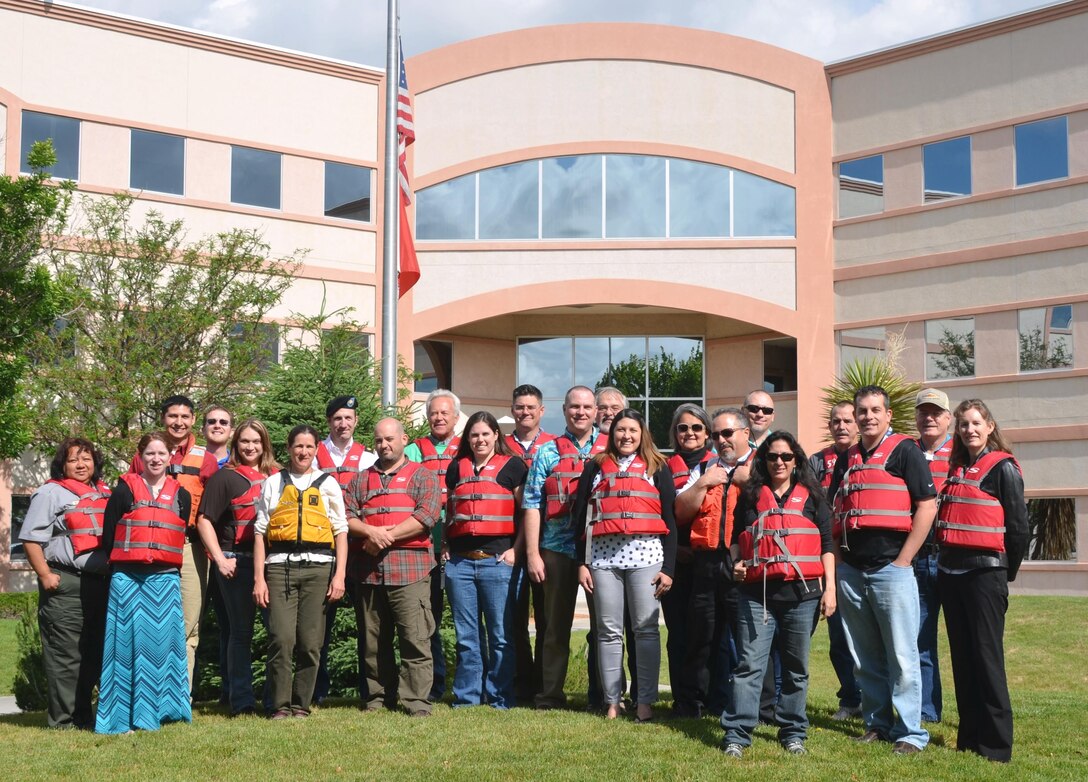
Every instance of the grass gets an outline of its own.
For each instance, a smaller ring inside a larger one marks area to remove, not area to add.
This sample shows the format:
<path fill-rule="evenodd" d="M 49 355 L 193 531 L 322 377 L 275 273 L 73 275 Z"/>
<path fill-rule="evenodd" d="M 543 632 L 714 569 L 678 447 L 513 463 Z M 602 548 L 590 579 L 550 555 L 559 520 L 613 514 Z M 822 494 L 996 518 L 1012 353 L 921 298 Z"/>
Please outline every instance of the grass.
<path fill-rule="evenodd" d="M 665 721 L 639 726 L 626 719 L 612 723 L 578 710 L 542 713 L 520 708 L 502 714 L 485 708 L 455 710 L 440 704 L 429 721 L 391 713 L 361 714 L 349 700 L 325 706 L 308 719 L 273 723 L 257 718 L 227 719 L 217 707 L 198 706 L 192 725 L 170 725 L 157 732 L 114 737 L 72 732 L 45 733 L 42 713 L 0 717 L 0 736 L 18 780 L 191 780 L 196 774 L 205 779 L 264 780 L 444 779 L 481 781 L 515 779 L 597 780 L 604 779 L 809 781 L 890 780 L 897 782 L 940 780 L 1081 782 L 1088 778 L 1088 753 L 1084 739 L 1088 729 L 1088 598 L 1017 597 L 1011 599 L 1006 642 L 1009 676 L 1016 717 L 1016 743 L 1012 768 L 990 763 L 975 756 L 954 752 L 956 713 L 947 654 L 942 659 L 946 693 L 943 724 L 932 727 L 933 745 L 923 754 L 908 758 L 893 757 L 887 744 L 859 746 L 847 739 L 860 732 L 860 723 L 832 723 L 828 717 L 836 707 L 834 675 L 827 660 L 827 636 L 822 627 L 814 639 L 809 707 L 811 726 L 808 757 L 790 758 L 776 745 L 773 729 L 759 728 L 754 746 L 742 761 L 727 761 L 716 749 L 722 733 L 715 719 Z M 584 664 L 574 660 L 567 688 L 575 704 L 584 704 Z"/>
<path fill-rule="evenodd" d="M 16 631 L 18 620 L 12 619 L 1 619 L 0 624 L 0 695 L 12 695 L 12 684 L 16 669 L 17 654 Z"/>

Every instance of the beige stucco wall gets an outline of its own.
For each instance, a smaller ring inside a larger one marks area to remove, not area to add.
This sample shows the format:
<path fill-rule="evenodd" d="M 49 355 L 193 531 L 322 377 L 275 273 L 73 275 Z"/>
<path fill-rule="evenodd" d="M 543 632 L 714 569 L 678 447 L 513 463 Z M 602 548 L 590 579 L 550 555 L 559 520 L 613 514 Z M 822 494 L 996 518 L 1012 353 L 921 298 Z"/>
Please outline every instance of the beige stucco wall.
<path fill-rule="evenodd" d="M 417 145 L 414 164 L 417 177 L 451 166 L 517 149 L 596 140 L 646 142 L 720 151 L 790 172 L 794 172 L 794 103 L 791 91 L 738 75 L 680 65 L 640 61 L 587 60 L 534 65 L 483 74 L 416 95 L 416 135 L 443 142 Z M 502 122 L 481 122 L 479 118 L 494 115 L 496 105 L 501 107 Z"/>
<path fill-rule="evenodd" d="M 834 78 L 831 89 L 835 128 L 834 151 L 839 155 L 1024 116 L 1072 104 L 1070 96 L 1080 92 L 1088 81 L 1088 61 L 1083 54 L 1084 41 L 1088 38 L 1088 14 L 1064 18 Z"/>

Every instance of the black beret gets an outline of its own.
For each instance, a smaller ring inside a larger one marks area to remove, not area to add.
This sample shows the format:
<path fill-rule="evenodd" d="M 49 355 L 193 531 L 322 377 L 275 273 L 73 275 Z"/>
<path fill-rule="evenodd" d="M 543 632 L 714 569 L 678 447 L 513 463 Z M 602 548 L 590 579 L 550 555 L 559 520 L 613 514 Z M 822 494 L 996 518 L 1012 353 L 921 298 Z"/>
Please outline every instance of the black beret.
<path fill-rule="evenodd" d="M 326 408 L 326 418 L 332 417 L 334 413 L 343 408 L 354 410 L 357 406 L 357 400 L 355 396 L 349 396 L 345 395 L 334 398 L 328 404 Z"/>

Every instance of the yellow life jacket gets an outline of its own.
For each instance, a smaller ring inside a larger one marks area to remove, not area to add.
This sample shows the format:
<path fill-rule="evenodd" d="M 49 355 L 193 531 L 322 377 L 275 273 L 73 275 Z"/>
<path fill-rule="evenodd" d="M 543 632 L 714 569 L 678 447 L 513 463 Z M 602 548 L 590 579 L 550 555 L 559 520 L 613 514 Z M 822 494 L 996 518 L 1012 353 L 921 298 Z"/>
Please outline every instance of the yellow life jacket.
<path fill-rule="evenodd" d="M 334 535 L 325 503 L 319 488 L 321 483 L 329 477 L 329 472 L 319 475 L 307 489 L 300 491 L 291 480 L 288 470 L 284 469 L 281 473 L 282 484 L 279 502 L 270 515 L 266 536 L 271 553 L 295 553 L 307 551 L 328 551 L 334 547 Z"/>

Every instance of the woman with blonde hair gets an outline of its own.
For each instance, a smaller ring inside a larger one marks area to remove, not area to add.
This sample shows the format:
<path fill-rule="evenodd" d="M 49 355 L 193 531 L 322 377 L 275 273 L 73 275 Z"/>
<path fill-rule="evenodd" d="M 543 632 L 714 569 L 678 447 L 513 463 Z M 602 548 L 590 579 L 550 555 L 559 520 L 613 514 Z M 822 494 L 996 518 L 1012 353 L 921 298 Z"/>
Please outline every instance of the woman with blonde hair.
<path fill-rule="evenodd" d="M 630 408 L 622 410 L 612 421 L 606 450 L 585 464 L 573 505 L 572 520 L 579 533 L 579 582 L 591 597 L 597 640 L 600 679 L 609 720 L 619 715 L 622 692 L 622 660 L 625 611 L 629 613 L 635 637 L 637 681 L 636 721 L 647 722 L 653 718 L 652 707 L 657 698 L 660 663 L 659 616 L 661 597 L 670 590 L 675 563 L 677 534 L 673 510 L 675 491 L 673 476 L 664 456 L 656 449 L 641 412 Z"/>
<path fill-rule="evenodd" d="M 231 716 L 256 713 L 252 682 L 252 660 L 251 649 L 255 608 L 253 597 L 254 575 L 253 549 L 256 502 L 266 478 L 278 470 L 267 428 L 257 419 L 248 419 L 237 427 L 231 439 L 229 460 L 223 468 L 208 480 L 199 509 L 197 526 L 209 558 L 214 565 L 214 575 L 223 598 L 228 619 L 227 664 Z"/>

